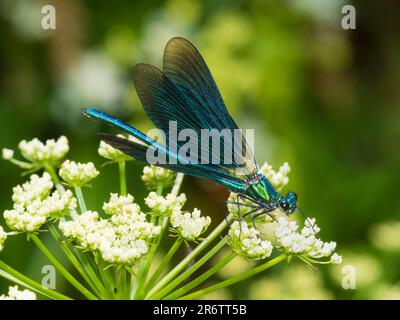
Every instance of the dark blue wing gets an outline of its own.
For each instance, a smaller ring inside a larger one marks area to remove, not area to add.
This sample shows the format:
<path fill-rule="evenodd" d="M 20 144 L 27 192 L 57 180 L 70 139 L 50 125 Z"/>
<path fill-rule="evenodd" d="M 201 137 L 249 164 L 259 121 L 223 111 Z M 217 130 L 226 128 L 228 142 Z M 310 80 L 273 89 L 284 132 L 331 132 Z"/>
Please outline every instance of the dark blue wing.
<path fill-rule="evenodd" d="M 192 129 L 196 134 L 192 141 L 199 146 L 197 163 L 207 163 L 238 177 L 243 180 L 257 172 L 257 167 L 250 149 L 241 133 L 233 121 L 229 121 L 230 117 L 228 113 L 216 109 L 212 113 L 209 107 L 203 105 L 204 101 L 197 93 L 171 81 L 165 74 L 153 66 L 145 64 L 139 64 L 134 67 L 134 84 L 140 100 L 147 114 L 156 127 L 162 130 L 166 135 L 168 146 L 174 150 L 180 148 L 186 141 L 178 141 L 169 137 L 171 122 L 176 124 L 178 133 L 186 129 Z M 219 153 L 214 154 L 210 140 L 220 141 Z M 221 138 L 221 130 L 227 130 L 231 132 L 230 139 Z M 207 129 L 211 139 L 202 139 L 202 129 Z M 234 134 L 240 134 L 239 139 L 234 139 Z M 200 151 L 208 149 L 206 156 Z M 225 146 L 230 146 L 227 150 L 225 154 Z"/>
<path fill-rule="evenodd" d="M 183 38 L 177 37 L 171 39 L 167 44 L 164 51 L 163 60 L 163 73 L 182 90 L 188 94 L 194 96 L 205 113 L 214 119 L 218 119 L 218 123 L 213 123 L 214 127 L 220 129 L 226 128 L 237 129 L 238 127 L 235 122 L 229 114 L 227 110 L 222 97 L 219 91 L 208 67 L 198 50 L 187 40 Z"/>

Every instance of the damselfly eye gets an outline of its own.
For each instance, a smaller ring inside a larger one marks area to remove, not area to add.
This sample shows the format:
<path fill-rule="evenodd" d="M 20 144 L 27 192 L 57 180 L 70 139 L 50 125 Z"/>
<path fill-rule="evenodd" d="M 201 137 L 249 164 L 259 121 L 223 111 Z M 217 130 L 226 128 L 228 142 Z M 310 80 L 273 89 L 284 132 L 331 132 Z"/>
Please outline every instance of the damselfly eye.
<path fill-rule="evenodd" d="M 286 201 L 282 201 L 280 205 L 280 206 L 282 210 L 287 211 L 289 209 L 289 205 Z"/>

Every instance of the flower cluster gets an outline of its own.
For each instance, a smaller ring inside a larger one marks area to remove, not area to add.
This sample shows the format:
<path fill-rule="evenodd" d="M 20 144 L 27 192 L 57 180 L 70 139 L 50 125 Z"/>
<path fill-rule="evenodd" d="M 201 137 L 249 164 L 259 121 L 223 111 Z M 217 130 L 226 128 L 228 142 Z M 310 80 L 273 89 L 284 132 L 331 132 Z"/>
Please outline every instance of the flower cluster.
<path fill-rule="evenodd" d="M 81 248 L 94 252 L 98 252 L 105 261 L 111 264 L 126 265 L 132 265 L 135 261 L 148 252 L 149 248 L 148 241 L 157 236 L 160 232 L 160 227 L 154 225 L 146 221 L 146 216 L 141 211 L 139 206 L 133 202 L 133 196 L 129 195 L 125 196 L 119 196 L 116 194 L 111 194 L 110 201 L 103 204 L 103 209 L 110 217 L 106 219 L 102 219 L 96 211 L 88 211 L 79 216 L 76 220 L 72 221 L 60 222 L 59 227 L 62 232 L 65 236 L 74 240 Z"/>
<path fill-rule="evenodd" d="M 248 223 L 244 221 L 234 221 L 231 225 L 229 231 L 229 239 L 232 250 L 241 256 L 250 259 L 256 259 L 254 260 L 264 259 L 270 256 L 272 252 L 273 247 L 270 241 L 266 240 L 262 240 L 260 237 L 260 232 L 253 227 L 249 227 Z"/>
<path fill-rule="evenodd" d="M 291 169 L 288 163 L 286 162 L 279 168 L 278 172 L 274 171 L 271 165 L 269 165 L 266 161 L 261 168 L 260 170 L 263 175 L 270 181 L 275 188 L 279 191 L 286 185 L 288 184 L 289 180 L 288 175 Z"/>
<path fill-rule="evenodd" d="M 193 241 L 197 239 L 200 235 L 206 231 L 209 226 L 211 222 L 211 218 L 207 216 L 208 217 L 201 216 L 201 211 L 195 208 L 192 213 L 188 212 L 180 212 L 176 211 L 171 214 L 170 221 L 172 226 L 177 234 L 187 241 Z"/>
<path fill-rule="evenodd" d="M 124 153 L 108 144 L 103 141 L 100 141 L 100 144 L 98 150 L 98 154 L 104 158 L 109 160 L 118 162 L 131 160 L 132 158 Z M 119 137 L 125 138 L 126 137 L 121 134 L 116 135 Z"/>
<path fill-rule="evenodd" d="M 0 300 L 36 300 L 36 294 L 33 292 L 27 289 L 21 290 L 19 290 L 18 286 L 14 286 L 12 287 L 10 286 L 9 288 L 8 295 L 0 295 Z"/>
<path fill-rule="evenodd" d="M 183 193 L 178 196 L 171 194 L 167 194 L 165 197 L 157 195 L 157 192 L 150 192 L 148 196 L 145 200 L 146 205 L 152 210 L 153 215 L 169 216 L 175 213 L 180 213 L 182 208 L 186 201 L 186 195 Z"/>
<path fill-rule="evenodd" d="M 4 243 L 7 237 L 7 234 L 2 227 L 1 225 L 0 228 L 0 250 L 1 252 L 4 248 Z"/>
<path fill-rule="evenodd" d="M 61 136 L 56 142 L 54 139 L 47 140 L 44 144 L 36 138 L 30 141 L 22 140 L 18 146 L 22 154 L 25 158 L 31 162 L 36 163 L 42 163 L 46 162 L 53 163 L 57 162 L 65 156 L 69 150 L 68 140 L 65 136 Z M 8 151 L 8 156 L 12 155 Z M 4 156 L 4 149 L 3 151 L 3 158 Z"/>
<path fill-rule="evenodd" d="M 158 188 L 158 186 L 161 186 L 165 188 L 171 186 L 173 183 L 176 176 L 176 175 L 173 171 L 159 167 L 153 166 L 145 166 L 143 170 L 142 180 L 146 186 L 149 190 L 154 190 Z"/>
<path fill-rule="evenodd" d="M 53 183 L 49 174 L 45 172 L 41 177 L 35 174 L 31 175 L 30 180 L 21 186 L 19 185 L 13 188 L 13 192 L 12 199 L 14 203 L 13 209 L 4 211 L 4 217 L 7 224 L 11 229 L 24 232 L 32 232 L 36 231 L 50 218 L 58 218 L 63 216 L 68 212 L 75 209 L 76 205 L 76 200 L 73 196 L 71 191 L 67 191 L 62 194 L 57 190 L 50 194 L 53 187 Z"/>
<path fill-rule="evenodd" d="M 59 172 L 60 177 L 68 184 L 74 187 L 78 187 L 86 185 L 89 181 L 93 179 L 99 175 L 99 170 L 98 172 L 92 162 L 85 163 L 81 163 L 67 160 L 61 165 Z"/>
<path fill-rule="evenodd" d="M 278 247 L 290 255 L 296 255 L 300 256 L 309 262 L 316 263 L 319 258 L 330 257 L 330 262 L 336 264 L 340 264 L 343 258 L 334 252 L 336 246 L 336 242 L 324 242 L 316 237 L 316 235 L 320 230 L 316 224 L 314 218 L 310 218 L 305 221 L 305 226 L 298 232 L 299 228 L 295 221 L 290 221 L 283 216 L 278 219 L 278 226 L 274 233 L 277 244 Z"/>

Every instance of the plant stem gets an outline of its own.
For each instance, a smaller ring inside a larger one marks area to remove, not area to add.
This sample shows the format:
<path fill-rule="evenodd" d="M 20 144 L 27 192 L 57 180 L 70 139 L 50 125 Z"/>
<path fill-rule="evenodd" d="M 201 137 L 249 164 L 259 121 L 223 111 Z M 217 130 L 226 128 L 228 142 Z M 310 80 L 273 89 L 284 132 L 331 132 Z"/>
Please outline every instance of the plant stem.
<path fill-rule="evenodd" d="M 39 238 L 37 235 L 33 234 L 32 233 L 31 238 L 32 240 L 47 258 L 61 273 L 68 282 L 69 282 L 79 291 L 86 297 L 89 299 L 94 300 L 98 300 L 98 298 L 85 287 L 70 274 L 62 265 L 51 253 Z"/>
<path fill-rule="evenodd" d="M 87 211 L 85 201 L 83 195 L 82 190 L 80 186 L 76 186 L 78 187 L 74 187 L 75 193 L 78 200 L 78 203 L 82 214 L 86 212 Z"/>
<path fill-rule="evenodd" d="M 95 271 L 87 261 L 85 256 L 82 256 L 82 253 L 72 248 L 66 243 L 62 240 L 60 235 L 53 223 L 49 223 L 49 229 L 54 238 L 59 244 L 70 261 L 75 268 L 92 289 L 96 292 L 96 294 L 102 297 L 107 297 L 107 293 L 99 278 Z"/>
<path fill-rule="evenodd" d="M 162 224 L 160 234 L 152 245 L 150 251 L 143 264 L 139 271 L 138 277 L 135 285 L 132 289 L 131 296 L 133 295 L 134 299 L 144 298 L 146 291 L 144 290 L 144 286 L 146 282 L 147 273 L 150 268 L 153 258 L 155 254 L 163 236 L 168 225 L 169 217 L 159 217 L 158 221 L 158 225 Z M 176 196 L 178 193 L 182 184 L 184 175 L 180 173 L 178 173 L 175 180 L 171 193 Z M 157 189 L 157 194 L 161 195 L 163 190 L 163 186 L 158 184 Z M 150 222 L 154 224 L 155 222 L 155 216 L 153 215 Z"/>
<path fill-rule="evenodd" d="M 126 196 L 127 192 L 126 173 L 126 162 L 124 161 L 120 161 L 118 162 L 120 181 L 120 193 L 122 196 Z"/>
<path fill-rule="evenodd" d="M 9 280 L 19 284 L 42 295 L 52 299 L 65 300 L 72 300 L 71 298 L 60 293 L 56 291 L 43 287 L 42 285 L 20 273 L 0 260 L 0 276 L 1 276 Z"/>
<path fill-rule="evenodd" d="M 173 187 L 171 191 L 171 195 L 172 194 L 176 196 L 178 194 L 181 187 L 183 181 L 184 175 L 183 173 L 178 173 L 175 180 Z"/>
<path fill-rule="evenodd" d="M 123 267 L 121 268 L 116 270 L 117 276 L 117 280 L 118 286 L 117 290 L 117 295 L 120 300 L 124 300 L 126 299 L 127 287 L 127 270 Z"/>
<path fill-rule="evenodd" d="M 162 298 L 175 288 L 203 265 L 217 253 L 228 241 L 228 237 L 226 237 L 216 245 L 201 258 L 195 263 L 172 281 L 162 289 L 152 296 L 149 297 L 149 299 L 158 300 Z"/>
<path fill-rule="evenodd" d="M 53 166 L 49 164 L 45 164 L 44 167 L 44 168 L 50 175 L 51 176 L 54 183 L 57 189 L 58 190 L 63 193 L 65 191 L 61 183 L 60 182 L 59 178 Z"/>
<path fill-rule="evenodd" d="M 104 286 L 108 291 L 110 299 L 114 299 L 115 297 L 115 285 L 114 280 L 109 271 L 109 270 L 110 269 L 105 266 L 104 261 L 101 257 L 98 257 L 96 261 L 97 261 L 97 266 Z"/>
<path fill-rule="evenodd" d="M 153 213 L 150 222 L 155 225 L 157 220 L 157 225 L 163 224 L 162 225 L 160 233 L 156 239 L 153 239 L 148 255 L 146 256 L 142 265 L 139 272 L 136 285 L 134 289 L 136 293 L 134 294 L 135 300 L 143 298 L 145 293 L 144 288 L 146 281 L 147 275 L 151 266 L 152 261 L 162 237 L 166 227 L 168 221 L 168 217 L 156 217 Z M 157 185 L 157 195 L 162 195 L 163 185 Z"/>
<path fill-rule="evenodd" d="M 190 300 L 195 299 L 210 292 L 226 287 L 241 281 L 265 270 L 285 260 L 286 258 L 286 254 L 282 254 L 277 257 L 267 262 L 249 270 L 238 275 L 218 283 L 200 290 L 184 296 L 178 299 L 182 300 Z"/>
<path fill-rule="evenodd" d="M 146 286 L 145 291 L 146 292 L 151 288 L 158 279 L 160 275 L 165 268 L 168 264 L 176 252 L 179 248 L 183 241 L 182 237 L 178 237 L 168 252 L 164 257 L 148 282 Z"/>
<path fill-rule="evenodd" d="M 158 282 L 156 286 L 152 288 L 146 296 L 146 300 L 161 289 L 169 282 L 175 277 L 195 258 L 218 236 L 233 219 L 233 215 L 229 214 L 227 218 L 222 221 L 198 246 L 188 255 L 173 269 L 163 278 Z M 224 241 L 223 239 L 219 242 Z"/>
<path fill-rule="evenodd" d="M 204 273 L 184 286 L 174 292 L 163 299 L 168 300 L 175 300 L 182 296 L 184 294 L 197 286 L 202 283 L 225 266 L 227 264 L 234 258 L 237 256 L 234 252 L 231 252 L 228 254 L 219 261 L 213 266 Z"/>

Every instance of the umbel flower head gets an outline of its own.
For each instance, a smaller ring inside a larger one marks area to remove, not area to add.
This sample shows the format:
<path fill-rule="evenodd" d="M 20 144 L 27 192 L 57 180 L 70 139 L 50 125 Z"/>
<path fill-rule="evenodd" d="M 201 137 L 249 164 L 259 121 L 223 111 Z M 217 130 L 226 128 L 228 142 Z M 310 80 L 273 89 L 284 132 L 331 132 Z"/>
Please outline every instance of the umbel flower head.
<path fill-rule="evenodd" d="M 0 300 L 36 300 L 36 294 L 33 292 L 27 289 L 21 290 L 19 290 L 18 286 L 10 286 L 8 291 L 8 295 L 0 295 Z"/>
<path fill-rule="evenodd" d="M 18 147 L 20 150 L 23 157 L 31 162 L 36 163 L 43 163 L 45 162 L 54 163 L 62 159 L 66 155 L 69 150 L 68 140 L 65 136 L 61 136 L 58 140 L 50 139 L 43 143 L 36 138 L 30 141 L 23 140 L 19 143 Z"/>
<path fill-rule="evenodd" d="M 7 233 L 4 230 L 2 226 L 0 226 L 0 250 L 1 252 L 4 248 L 4 243 L 7 237 Z"/>
<path fill-rule="evenodd" d="M 116 194 L 111 194 L 110 201 L 103 204 L 103 210 L 110 216 L 106 219 L 102 219 L 96 211 L 88 211 L 79 216 L 75 221 L 62 221 L 58 224 L 60 229 L 65 236 L 75 241 L 78 245 L 84 249 L 100 255 L 105 261 L 111 264 L 122 265 L 133 265 L 135 261 L 147 253 L 149 249 L 148 242 L 160 233 L 160 227 L 146 221 L 146 217 L 138 205 L 133 202 L 134 198 L 130 195 L 124 196 L 119 196 Z"/>
<path fill-rule="evenodd" d="M 164 188 L 170 187 L 174 182 L 176 175 L 173 171 L 159 167 L 155 166 L 145 166 L 143 170 L 142 180 L 146 186 L 148 190 L 156 190 L 160 186 Z"/>
<path fill-rule="evenodd" d="M 131 160 L 132 158 L 124 153 L 108 144 L 101 140 L 100 143 L 98 150 L 98 154 L 104 158 L 113 161 L 118 162 Z M 120 134 L 116 135 L 119 137 L 126 138 L 124 135 Z"/>
<path fill-rule="evenodd" d="M 211 218 L 207 216 L 208 217 L 201 216 L 201 211 L 195 208 L 192 213 L 188 212 L 184 212 L 176 211 L 171 214 L 170 221 L 173 228 L 176 233 L 184 239 L 188 241 L 193 241 L 197 239 L 200 235 L 206 231 L 209 226 L 211 222 Z"/>
<path fill-rule="evenodd" d="M 153 215 L 168 216 L 172 215 L 174 213 L 180 213 L 182 208 L 186 201 L 186 195 L 183 193 L 178 196 L 171 194 L 167 194 L 165 197 L 157 195 L 157 192 L 150 192 L 148 196 L 145 200 L 146 205 L 151 209 Z"/>
<path fill-rule="evenodd" d="M 340 264 L 343 258 L 334 252 L 336 246 L 336 242 L 324 242 L 316 237 L 316 236 L 320 229 L 316 224 L 315 218 L 309 218 L 305 221 L 305 225 L 300 231 L 296 222 L 290 221 L 283 216 L 278 219 L 278 225 L 274 233 L 277 248 L 278 247 L 289 255 L 296 255 L 306 262 L 313 263 L 321 263 L 330 262 L 336 264 Z M 320 261 L 321 258 L 329 258 L 329 261 Z"/>
<path fill-rule="evenodd" d="M 86 185 L 90 181 L 99 175 L 99 170 L 98 172 L 92 162 L 85 163 L 81 163 L 67 160 L 61 165 L 59 172 L 60 177 L 68 184 L 73 187 L 78 187 Z"/>
<path fill-rule="evenodd" d="M 11 229 L 24 232 L 32 232 L 36 231 L 50 218 L 56 219 L 63 216 L 70 211 L 76 209 L 76 200 L 73 196 L 71 191 L 67 191 L 61 194 L 57 190 L 50 194 L 53 187 L 53 183 L 49 174 L 45 172 L 41 177 L 35 174 L 31 175 L 30 180 L 21 186 L 19 185 L 13 188 L 13 192 L 12 199 L 14 203 L 13 209 L 4 211 L 4 217 L 7 224 Z"/>
<path fill-rule="evenodd" d="M 314 219 L 306 219 L 304 227 L 298 232 L 299 227 L 295 221 L 289 221 L 278 209 L 262 216 L 254 223 L 258 224 L 263 216 L 267 218 L 261 222 L 274 223 L 276 227 L 273 238 L 269 239 L 277 250 L 282 251 L 289 256 L 297 256 L 308 264 L 319 263 L 328 263 L 339 264 L 342 260 L 341 256 L 333 252 L 336 246 L 336 242 L 324 242 L 316 237 L 320 229 L 316 224 Z M 232 223 L 229 232 L 231 248 L 240 255 L 248 258 L 261 259 L 270 255 L 252 255 L 260 249 L 264 240 L 260 239 L 260 233 L 254 227 L 250 228 L 248 223 L 253 223 L 252 219 L 254 214 L 250 213 L 245 219 L 242 218 L 254 208 L 242 205 L 233 204 L 229 202 L 238 202 L 249 205 L 253 203 L 249 200 L 237 197 L 237 194 L 231 193 L 228 204 L 228 210 L 240 223 L 236 221 Z M 290 167 L 286 162 L 281 166 L 278 172 L 275 172 L 269 164 L 265 163 L 261 169 L 263 173 L 271 182 L 276 189 L 282 189 L 289 181 L 287 175 L 290 171 Z M 248 252 L 246 248 L 252 248 L 254 245 L 255 251 Z M 263 244 L 268 248 L 269 244 Z"/>
<path fill-rule="evenodd" d="M 262 240 L 260 237 L 260 232 L 253 227 L 249 227 L 249 224 L 245 221 L 234 221 L 231 225 L 228 233 L 229 237 L 229 242 L 231 246 L 233 251 L 244 258 L 257 260 L 264 259 L 270 256 L 272 252 L 273 247 L 270 241 L 266 240 Z"/>

